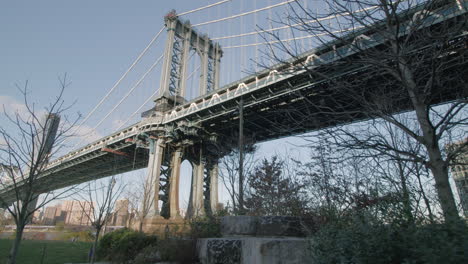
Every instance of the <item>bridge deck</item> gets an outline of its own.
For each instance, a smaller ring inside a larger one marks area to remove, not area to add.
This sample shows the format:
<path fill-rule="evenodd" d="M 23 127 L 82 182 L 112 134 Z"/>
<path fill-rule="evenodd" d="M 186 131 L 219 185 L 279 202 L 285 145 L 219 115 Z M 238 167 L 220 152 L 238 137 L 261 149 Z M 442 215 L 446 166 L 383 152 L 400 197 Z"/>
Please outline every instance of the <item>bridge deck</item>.
<path fill-rule="evenodd" d="M 359 74 L 366 71 L 366 66 L 356 68 L 339 62 L 357 55 L 358 51 L 343 43 L 335 50 L 331 50 L 325 46 L 308 52 L 284 64 L 278 64 L 272 69 L 261 72 L 225 86 L 211 93 L 174 108 L 160 117 L 145 119 L 138 123 L 128 127 L 70 153 L 51 162 L 41 178 L 45 191 L 51 190 L 145 167 L 148 161 L 148 149 L 136 147 L 134 139 L 143 133 L 156 134 L 177 123 L 198 124 L 205 128 L 207 132 L 222 135 L 222 144 L 229 145 L 229 140 L 235 140 L 238 129 L 237 114 L 238 102 L 241 96 L 245 102 L 245 134 L 258 142 L 318 129 L 329 126 L 366 119 L 368 115 L 363 114 L 362 107 L 338 91 L 334 90 L 329 81 L 310 75 L 310 69 L 317 71 L 329 71 L 331 65 L 334 71 L 334 78 L 359 78 Z M 444 15 L 434 17 L 430 25 L 465 15 L 468 4 L 464 2 L 465 10 L 452 6 L 439 10 Z M 365 29 L 363 33 L 372 39 L 365 44 L 365 49 L 376 47 L 386 41 Z M 458 95 L 455 89 L 447 89 L 434 103 L 440 103 L 455 99 Z M 348 115 L 341 117 L 323 114 L 330 107 L 354 113 L 352 121 Z M 378 81 L 384 76 L 375 76 L 375 78 L 367 80 L 368 84 Z M 407 103 L 402 103 L 399 111 L 410 110 Z M 466 42 L 467 32 L 460 32 L 459 38 Z M 463 78 L 468 81 L 467 66 Z M 7 191 L 1 194 L 12 197 L 12 193 Z M 291 62 L 294 66 L 290 67 Z"/>

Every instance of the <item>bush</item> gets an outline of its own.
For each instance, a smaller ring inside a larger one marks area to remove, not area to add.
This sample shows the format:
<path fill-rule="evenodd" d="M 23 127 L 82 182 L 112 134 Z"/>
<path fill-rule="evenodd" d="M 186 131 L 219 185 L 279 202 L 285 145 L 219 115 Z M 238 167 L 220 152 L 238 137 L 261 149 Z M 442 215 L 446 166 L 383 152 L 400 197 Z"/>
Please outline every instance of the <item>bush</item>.
<path fill-rule="evenodd" d="M 220 227 L 220 218 L 218 217 L 199 217 L 201 218 L 196 218 L 191 221 L 190 223 L 191 237 L 195 239 L 200 238 L 220 237 L 221 236 Z"/>
<path fill-rule="evenodd" d="M 155 246 L 157 242 L 157 237 L 138 232 L 128 229 L 121 229 L 116 231 L 106 234 L 100 241 L 98 246 L 97 255 L 99 259 L 108 260 L 117 263 L 127 263 L 132 260 L 141 250 L 149 246 Z"/>
<path fill-rule="evenodd" d="M 468 263 L 468 227 L 464 224 L 451 225 L 443 224 L 421 224 L 393 222 L 384 222 L 364 212 L 360 212 L 330 221 L 315 234 L 311 243 L 315 263 L 372 263 L 376 264 L 399 263 Z"/>
<path fill-rule="evenodd" d="M 188 239 L 176 239 L 172 238 L 159 241 L 158 246 L 151 245 L 141 250 L 132 263 L 133 264 L 140 264 L 155 263 L 161 261 L 175 262 L 183 264 L 184 263 L 197 263 L 198 261 L 196 251 L 196 240 Z"/>
<path fill-rule="evenodd" d="M 195 263 L 197 260 L 196 244 L 196 240 L 190 239 L 166 239 L 160 243 L 158 247 L 162 261 L 168 261 L 182 263 Z"/>
<path fill-rule="evenodd" d="M 140 264 L 155 263 L 162 260 L 161 259 L 161 258 L 159 250 L 156 246 L 151 245 L 141 250 L 135 258 L 133 264 Z"/>

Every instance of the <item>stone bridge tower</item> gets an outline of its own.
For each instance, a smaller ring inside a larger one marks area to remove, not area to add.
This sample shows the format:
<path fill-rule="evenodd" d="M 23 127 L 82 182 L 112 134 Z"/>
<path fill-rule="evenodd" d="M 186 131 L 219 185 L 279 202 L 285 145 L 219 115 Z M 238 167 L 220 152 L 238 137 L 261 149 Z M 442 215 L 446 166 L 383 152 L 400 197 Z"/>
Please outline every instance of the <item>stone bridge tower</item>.
<path fill-rule="evenodd" d="M 218 202 L 218 160 L 220 156 L 213 146 L 216 140 L 216 135 L 209 135 L 203 132 L 199 124 L 191 124 L 182 121 L 171 126 L 165 126 L 151 135 L 144 135 L 140 137 L 141 141 L 149 150 L 149 157 L 147 181 L 152 184 L 152 208 L 150 215 L 153 219 L 162 218 L 175 219 L 180 218 L 179 201 L 179 184 L 181 163 L 186 159 L 190 162 L 193 169 L 187 218 L 212 213 L 216 210 Z M 192 28 L 189 22 L 184 22 L 179 19 L 174 10 L 164 17 L 167 30 L 167 36 L 158 97 L 154 99 L 156 107 L 143 113 L 142 117 L 149 119 L 163 118 L 164 113 L 186 102 L 186 80 L 190 52 L 194 50 L 200 59 L 200 78 L 198 83 L 199 95 L 202 96 L 218 88 L 219 84 L 220 59 L 223 53 L 219 44 L 215 43 L 205 35 L 201 35 Z M 158 206 L 162 200 L 162 207 Z"/>

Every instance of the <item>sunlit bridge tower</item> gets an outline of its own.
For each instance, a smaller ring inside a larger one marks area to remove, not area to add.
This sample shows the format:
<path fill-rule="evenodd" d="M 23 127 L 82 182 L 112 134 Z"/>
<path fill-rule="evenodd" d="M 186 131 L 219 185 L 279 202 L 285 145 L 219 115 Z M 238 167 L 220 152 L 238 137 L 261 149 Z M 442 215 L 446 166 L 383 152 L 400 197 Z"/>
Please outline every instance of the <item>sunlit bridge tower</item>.
<path fill-rule="evenodd" d="M 153 205 L 150 213 L 153 219 L 162 217 L 172 219 L 180 218 L 179 201 L 180 164 L 185 160 L 189 161 L 193 169 L 189 203 L 187 211 L 187 217 L 209 214 L 215 211 L 218 203 L 218 163 L 219 155 L 212 149 L 215 149 L 217 135 L 211 135 L 204 132 L 200 125 L 182 121 L 173 126 L 161 126 L 159 130 L 141 136 L 149 151 L 149 156 L 147 182 L 152 185 Z M 165 114 L 186 103 L 190 98 L 186 97 L 188 88 L 187 81 L 189 76 L 188 67 L 190 61 L 198 55 L 199 61 L 198 87 L 192 87 L 199 96 L 205 95 L 219 88 L 220 60 L 223 53 L 220 45 L 209 39 L 207 35 L 203 35 L 194 30 L 188 21 L 182 21 L 177 15 L 175 11 L 171 11 L 164 18 L 167 31 L 167 38 L 164 53 L 164 60 L 161 72 L 159 92 L 154 100 L 155 106 L 141 115 L 147 119 L 163 119 Z"/>

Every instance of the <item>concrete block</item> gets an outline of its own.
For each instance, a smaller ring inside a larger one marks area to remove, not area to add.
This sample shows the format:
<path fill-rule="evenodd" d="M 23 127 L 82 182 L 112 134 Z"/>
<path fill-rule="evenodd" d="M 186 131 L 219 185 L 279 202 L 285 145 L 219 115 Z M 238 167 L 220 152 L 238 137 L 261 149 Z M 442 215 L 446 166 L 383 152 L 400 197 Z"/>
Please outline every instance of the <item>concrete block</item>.
<path fill-rule="evenodd" d="M 263 216 L 257 218 L 257 227 L 256 236 L 277 236 L 300 237 L 304 237 L 306 232 L 299 217 L 283 216 Z"/>
<path fill-rule="evenodd" d="M 257 221 L 258 223 L 257 217 L 253 216 L 226 216 L 221 218 L 221 233 L 223 237 L 234 236 L 255 236 L 257 228 Z"/>
<path fill-rule="evenodd" d="M 248 236 L 256 236 L 260 237 L 269 236 L 304 237 L 310 234 L 310 229 L 311 231 L 315 222 L 310 219 L 304 219 L 299 217 L 285 216 L 227 216 L 221 218 L 221 233 L 223 237 Z"/>
<path fill-rule="evenodd" d="M 216 263 L 231 264 L 241 263 L 242 245 L 242 240 L 235 238 L 211 238 L 209 239 L 199 239 L 197 243 L 198 253 L 199 258 L 205 260 L 203 263 L 218 264 Z"/>
<path fill-rule="evenodd" d="M 218 238 L 200 239 L 198 243 L 198 252 L 201 263 L 206 264 L 216 264 L 220 263 L 235 264 L 250 264 L 254 263 L 259 264 L 293 264 L 312 263 L 312 257 L 310 247 L 310 240 L 306 238 L 292 238 L 239 237 L 235 238 Z"/>

